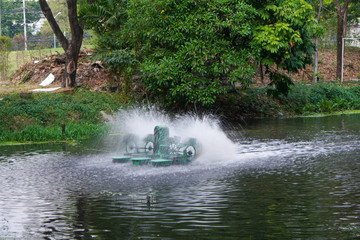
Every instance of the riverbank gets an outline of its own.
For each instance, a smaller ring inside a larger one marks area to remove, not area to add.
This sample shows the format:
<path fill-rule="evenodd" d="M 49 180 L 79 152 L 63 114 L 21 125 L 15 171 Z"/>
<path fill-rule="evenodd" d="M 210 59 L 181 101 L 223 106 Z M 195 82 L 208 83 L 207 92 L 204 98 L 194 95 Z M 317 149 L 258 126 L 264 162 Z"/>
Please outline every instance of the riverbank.
<path fill-rule="evenodd" d="M 316 116 L 334 114 L 341 112 L 360 110 L 360 86 L 356 83 L 347 83 L 343 84 L 329 83 L 321 83 L 314 85 L 296 83 L 291 89 L 288 96 L 281 96 L 276 99 L 267 95 L 267 88 L 261 87 L 253 87 L 224 95 L 219 98 L 213 111 L 230 121 L 235 122 L 250 118 L 288 118 L 302 116 Z"/>
<path fill-rule="evenodd" d="M 53 142 L 74 141 L 88 138 L 92 136 L 105 134 L 108 128 L 106 116 L 114 114 L 120 109 L 128 105 L 127 98 L 124 98 L 123 94 L 118 92 L 111 93 L 90 91 L 85 87 L 81 87 L 69 92 L 33 93 L 26 94 L 17 92 L 0 94 L 0 142 L 5 143 Z M 222 95 L 218 99 L 215 105 L 209 109 L 196 109 L 199 114 L 211 113 L 220 117 L 223 121 L 235 124 L 254 118 L 289 118 L 303 116 L 323 116 L 335 114 L 354 113 L 360 113 L 360 88 L 357 84 L 345 85 L 322 83 L 315 86 L 297 83 L 292 88 L 288 96 L 281 96 L 276 99 L 267 95 L 267 88 L 261 87 L 253 87 Z M 184 109 L 167 109 L 174 114 L 184 111 Z M 141 94 L 136 97 L 141 100 Z"/>
<path fill-rule="evenodd" d="M 88 138 L 94 135 L 104 134 L 107 130 L 103 114 L 111 115 L 130 104 L 140 102 L 157 105 L 148 99 L 146 87 L 135 80 L 131 89 L 122 89 L 122 80 L 115 77 L 99 62 L 93 62 L 88 58 L 93 50 L 83 49 L 79 61 L 77 75 L 77 80 L 80 86 L 73 90 L 61 88 L 64 64 L 62 55 L 53 55 L 47 56 L 40 60 L 29 62 L 15 72 L 10 80 L 0 83 L 0 143 L 50 142 L 73 141 Z M 335 58 L 333 50 L 329 49 L 322 52 L 321 65 L 322 74 L 319 82 L 315 86 L 312 82 L 312 77 L 305 75 L 312 70 L 308 69 L 296 75 L 291 75 L 295 84 L 287 96 L 272 97 L 268 95 L 267 78 L 261 80 L 258 73 L 254 79 L 254 83 L 248 88 L 239 88 L 234 91 L 219 96 L 214 105 L 208 109 L 197 105 L 179 106 L 170 106 L 165 110 L 171 114 L 187 112 L 196 112 L 200 114 L 214 114 L 224 121 L 236 124 L 247 119 L 260 118 L 289 118 L 301 116 L 321 116 L 360 110 L 360 87 L 358 81 L 346 81 L 342 83 L 330 79 L 334 73 L 334 67 L 329 70 Z M 355 76 L 358 66 L 355 57 L 359 50 L 348 51 L 348 59 L 354 59 L 353 65 L 346 65 L 345 76 Z M 54 80 L 47 88 L 38 85 L 52 73 Z M 34 88 L 43 91 L 51 89 L 60 88 L 52 92 L 33 92 Z"/>
<path fill-rule="evenodd" d="M 69 94 L 64 92 L 50 93 L 30 93 L 26 94 L 18 93 L 0 95 L 0 142 L 46 142 L 51 141 L 55 142 L 79 140 L 88 138 L 95 135 L 100 135 L 106 132 L 108 127 L 105 123 L 104 116 L 115 113 L 121 105 L 125 105 L 121 95 L 104 92 L 93 92 L 82 89 L 77 89 Z"/>

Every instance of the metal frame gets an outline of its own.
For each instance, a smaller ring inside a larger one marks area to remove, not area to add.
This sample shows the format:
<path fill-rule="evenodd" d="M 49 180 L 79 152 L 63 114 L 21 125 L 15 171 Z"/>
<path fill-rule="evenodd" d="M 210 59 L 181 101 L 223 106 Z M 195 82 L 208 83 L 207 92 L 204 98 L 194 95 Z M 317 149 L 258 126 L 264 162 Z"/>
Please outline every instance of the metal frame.
<path fill-rule="evenodd" d="M 360 38 L 342 38 L 342 59 L 341 74 L 341 84 L 343 81 L 343 73 L 344 71 L 343 72 L 344 60 L 344 52 L 345 44 L 345 40 L 360 40 Z"/>

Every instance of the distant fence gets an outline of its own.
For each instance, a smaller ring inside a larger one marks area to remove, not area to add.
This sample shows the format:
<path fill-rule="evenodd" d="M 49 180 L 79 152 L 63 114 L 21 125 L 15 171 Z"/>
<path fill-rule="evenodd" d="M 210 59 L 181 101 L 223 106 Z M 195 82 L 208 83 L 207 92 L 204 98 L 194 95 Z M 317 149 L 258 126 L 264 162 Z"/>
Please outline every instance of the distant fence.
<path fill-rule="evenodd" d="M 46 36 L 28 36 L 27 43 L 27 50 L 35 50 L 53 48 L 57 48 L 61 47 L 60 43 L 59 43 L 54 34 Z M 13 38 L 12 52 L 13 51 L 20 51 L 24 50 L 24 36 L 19 36 L 21 37 L 17 37 Z M 90 40 L 93 36 L 89 31 L 85 31 L 84 33 L 83 40 L 83 44 L 86 44 L 90 42 Z M 65 36 L 67 39 L 71 39 L 71 34 L 69 34 Z"/>

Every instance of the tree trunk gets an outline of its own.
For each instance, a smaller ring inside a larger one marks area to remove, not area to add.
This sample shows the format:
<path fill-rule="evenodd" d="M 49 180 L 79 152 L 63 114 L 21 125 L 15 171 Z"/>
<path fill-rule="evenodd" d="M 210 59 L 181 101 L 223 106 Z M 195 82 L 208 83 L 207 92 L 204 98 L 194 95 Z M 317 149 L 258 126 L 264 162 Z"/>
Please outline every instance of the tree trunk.
<path fill-rule="evenodd" d="M 66 52 L 65 65 L 64 77 L 65 81 L 62 85 L 67 88 L 71 87 L 72 88 L 76 86 L 76 75 L 77 63 L 78 57 L 71 53 L 71 51 L 68 51 Z"/>
<path fill-rule="evenodd" d="M 343 26 L 343 36 L 345 39 L 347 32 L 347 11 L 346 9 L 346 14 L 344 15 Z"/>
<path fill-rule="evenodd" d="M 345 0 L 342 6 L 341 7 L 340 0 L 336 0 L 337 16 L 338 21 L 337 24 L 337 60 L 336 73 L 336 77 L 337 79 L 341 79 L 342 64 L 342 44 L 343 46 L 342 42 L 344 34 L 344 23 L 346 26 L 346 21 L 345 23 L 348 7 L 350 0 Z"/>
<path fill-rule="evenodd" d="M 315 48 L 314 65 L 315 63 L 314 72 L 314 82 L 317 83 L 318 79 L 318 48 L 319 42 L 318 37 L 316 37 L 315 42 Z M 318 11 L 318 15 L 317 19 L 318 23 L 320 23 L 320 19 L 322 7 L 323 2 L 324 1 L 320 0 L 319 10 Z"/>
<path fill-rule="evenodd" d="M 260 61 L 259 66 L 260 73 L 261 83 L 264 84 L 264 78 L 263 67 Z"/>
<path fill-rule="evenodd" d="M 2 0 L 0 0 L 0 36 L 2 36 L 2 24 L 1 20 L 2 16 Z"/>
<path fill-rule="evenodd" d="M 76 41 L 71 41 L 71 42 L 68 49 L 65 53 L 66 57 L 65 58 L 65 67 L 64 76 L 65 82 L 63 82 L 64 87 L 68 88 L 69 87 L 73 88 L 77 85 L 76 82 L 76 73 L 78 60 L 78 56 L 80 51 L 82 39 L 81 41 L 75 42 Z"/>
<path fill-rule="evenodd" d="M 63 80 L 62 85 L 67 88 L 76 86 L 76 73 L 77 67 L 78 57 L 82 43 L 83 37 L 83 31 L 84 23 L 79 23 L 77 13 L 77 0 L 67 0 L 68 16 L 70 25 L 71 33 L 71 40 L 69 41 L 62 32 L 53 15 L 52 12 L 47 3 L 46 0 L 39 0 L 40 6 L 44 15 L 48 21 L 56 37 L 64 50 L 65 54 L 65 67 L 64 76 Z M 92 4 L 93 0 L 89 0 L 88 3 Z"/>

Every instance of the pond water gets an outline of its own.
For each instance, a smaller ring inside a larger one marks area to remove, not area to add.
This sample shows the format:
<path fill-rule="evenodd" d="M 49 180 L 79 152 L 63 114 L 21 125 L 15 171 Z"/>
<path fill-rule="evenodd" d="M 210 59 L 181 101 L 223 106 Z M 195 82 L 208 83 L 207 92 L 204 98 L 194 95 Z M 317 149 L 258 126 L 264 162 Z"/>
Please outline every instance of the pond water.
<path fill-rule="evenodd" d="M 79 145 L 53 144 L 10 146 L 0 146 L 0 239 L 214 239 L 359 239 L 360 233 L 360 115 L 342 115 L 319 118 L 306 118 L 275 120 L 257 120 L 234 126 L 225 132 L 235 144 L 235 154 L 225 154 L 228 149 L 226 141 L 218 144 L 190 165 L 159 168 L 111 163 L 115 152 L 108 139 L 83 143 Z M 216 143 L 217 139 L 209 139 Z"/>

